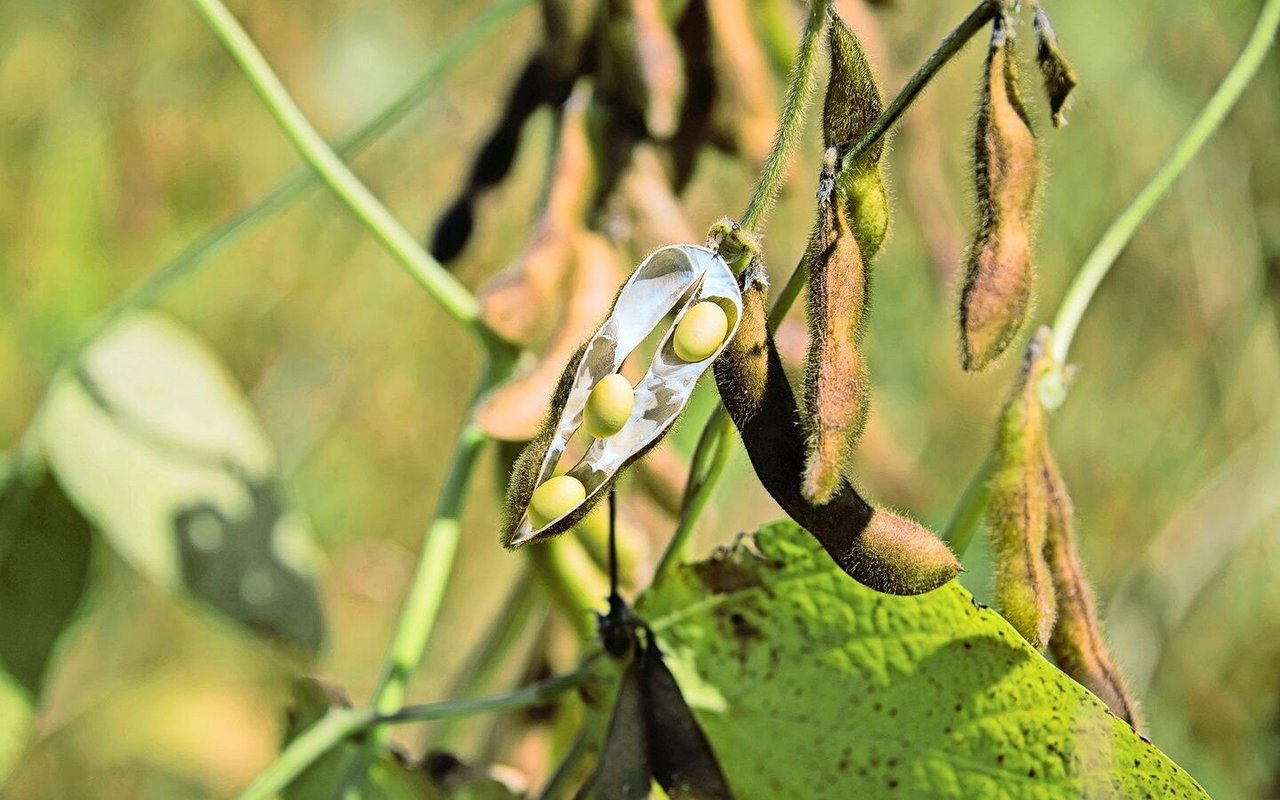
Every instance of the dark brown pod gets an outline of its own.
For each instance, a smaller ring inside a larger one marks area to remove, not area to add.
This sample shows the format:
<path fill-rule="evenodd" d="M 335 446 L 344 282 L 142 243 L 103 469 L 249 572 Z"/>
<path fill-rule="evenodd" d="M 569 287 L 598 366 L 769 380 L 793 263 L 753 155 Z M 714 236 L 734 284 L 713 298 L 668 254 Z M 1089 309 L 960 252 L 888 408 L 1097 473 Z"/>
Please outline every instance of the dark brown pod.
<path fill-rule="evenodd" d="M 752 276 L 759 270 L 753 267 L 744 278 L 742 320 L 737 333 L 713 367 L 722 400 L 742 438 L 748 454 L 761 483 L 783 510 L 817 539 L 832 558 L 848 575 L 874 590 L 899 595 L 912 595 L 930 591 L 956 576 L 962 567 L 947 546 L 925 529 L 904 518 L 870 506 L 845 478 L 827 503 L 816 506 L 805 497 L 802 487 L 807 451 L 800 412 L 767 326 L 764 283 Z"/>
<path fill-rule="evenodd" d="M 843 204 L 834 198 L 820 206 L 818 222 L 804 257 L 809 274 L 807 299 L 810 336 L 804 383 L 804 416 L 808 443 L 803 492 L 809 501 L 818 504 L 827 503 L 839 489 L 867 417 L 869 400 L 867 372 L 860 346 L 867 302 L 867 273 L 858 243 L 845 217 Z"/>
<path fill-rule="evenodd" d="M 1048 501 L 1046 555 L 1051 571 L 1058 604 L 1057 621 L 1048 644 L 1055 660 L 1061 669 L 1102 699 L 1115 715 L 1126 721 L 1136 730 L 1143 729 L 1138 706 L 1111 654 L 1103 632 L 1092 590 L 1084 573 L 1075 543 L 1073 506 L 1055 461 L 1047 445 L 1042 450 L 1041 467 Z"/>
<path fill-rule="evenodd" d="M 997 610 L 1037 649 L 1046 645 L 1053 630 L 1057 606 L 1049 566 L 1044 556 L 1049 499 L 1042 469 L 1042 453 L 1045 446 L 1044 411 L 1038 395 L 1037 380 L 1044 366 L 1043 339 L 1038 339 L 1029 349 L 1021 381 L 1002 413 L 999 423 L 993 457 L 991 491 L 986 510 L 987 530 L 991 542 L 995 573 L 995 593 Z"/>
<path fill-rule="evenodd" d="M 1052 121 L 1055 127 L 1062 127 L 1067 123 L 1065 108 L 1070 97 L 1079 82 L 1076 72 L 1060 48 L 1056 34 L 1047 13 L 1041 8 L 1037 7 L 1034 16 L 1034 27 L 1037 39 L 1037 61 L 1042 75 L 1045 91 L 1049 101 Z"/>
<path fill-rule="evenodd" d="M 971 372 L 983 369 L 1005 352 L 1023 325 L 1030 311 L 1033 278 L 1032 234 L 1039 173 L 1035 138 L 1019 93 L 1017 67 L 1009 20 L 1001 15 L 994 24 L 976 126 L 974 161 L 978 208 L 977 230 L 969 250 L 959 312 L 963 367 Z"/>

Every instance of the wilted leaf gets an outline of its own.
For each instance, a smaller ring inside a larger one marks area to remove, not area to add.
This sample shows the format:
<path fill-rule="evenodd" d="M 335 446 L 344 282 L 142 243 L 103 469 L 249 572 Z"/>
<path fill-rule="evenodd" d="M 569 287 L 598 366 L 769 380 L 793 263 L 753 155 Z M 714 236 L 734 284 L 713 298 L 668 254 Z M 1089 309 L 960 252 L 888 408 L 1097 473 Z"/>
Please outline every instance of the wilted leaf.
<path fill-rule="evenodd" d="M 920 597 L 895 597 L 876 593 L 848 579 L 798 526 L 780 521 L 703 563 L 682 567 L 639 601 L 638 612 L 655 631 L 681 688 L 712 743 L 738 796 L 747 798 L 880 797 L 923 798 L 966 797 L 1092 798 L 1097 797 L 1207 797 L 1197 782 L 1108 712 L 1103 704 L 1044 660 L 995 612 L 978 607 L 968 593 L 954 582 Z"/>
<path fill-rule="evenodd" d="M 254 631 L 313 652 L 321 643 L 323 626 L 317 593 L 310 577 L 313 547 L 305 521 L 283 508 L 272 450 L 240 389 L 214 352 L 191 332 L 163 314 L 150 313 L 131 316 L 104 333 L 85 353 L 77 367 L 63 371 L 55 380 L 38 422 L 39 441 L 54 473 L 80 511 L 98 527 L 123 559 L 166 589 L 184 589 Z"/>

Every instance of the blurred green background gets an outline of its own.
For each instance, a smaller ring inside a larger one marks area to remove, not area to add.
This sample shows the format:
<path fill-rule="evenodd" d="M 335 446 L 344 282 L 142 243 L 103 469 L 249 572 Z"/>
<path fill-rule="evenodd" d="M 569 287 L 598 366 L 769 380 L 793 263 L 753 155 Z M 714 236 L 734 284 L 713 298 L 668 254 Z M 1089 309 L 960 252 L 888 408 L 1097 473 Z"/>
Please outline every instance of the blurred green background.
<path fill-rule="evenodd" d="M 1114 647 L 1144 703 L 1153 739 L 1219 798 L 1280 797 L 1280 214 L 1280 57 L 1274 51 L 1237 109 L 1129 247 L 1086 316 L 1074 350 L 1080 378 L 1051 423 L 1053 444 L 1077 505 L 1082 550 L 1104 608 L 1109 608 Z M 201 234 L 257 197 L 299 161 L 238 70 L 189 7 L 177 0 L 0 0 L 0 448 L 19 441 L 57 364 L 88 320 Z M 330 638 L 315 673 L 367 698 L 479 368 L 479 353 L 331 196 L 317 189 L 165 295 L 161 305 L 213 342 L 248 393 L 280 455 L 289 499 L 309 516 L 327 559 L 319 578 Z M 151 587 L 100 546 L 92 568 L 97 582 L 63 647 L 29 746 L 8 787 L 14 798 L 229 796 L 274 756 L 289 666 L 206 612 Z M 971 192 L 966 159 L 982 48 L 971 45 L 927 92 L 896 137 L 888 165 L 897 216 L 878 265 L 869 345 L 874 388 L 871 424 L 860 454 L 860 480 L 872 495 L 941 529 L 991 440 L 994 416 L 1013 378 L 1016 358 L 980 378 L 960 372 L 954 330 L 954 273 L 966 235 Z M 1077 0 L 1048 6 L 1083 82 L 1065 130 L 1050 130 L 1040 95 L 1028 84 L 1049 171 L 1041 212 L 1037 324 L 1048 321 L 1067 282 L 1109 221 L 1154 169 L 1233 61 L 1262 4 L 1256 0 Z M 361 123 L 398 95 L 438 49 L 482 4 L 337 0 L 258 2 L 230 4 L 317 127 L 330 137 Z M 462 64 L 414 114 L 355 161 L 356 171 L 411 230 L 425 232 L 456 191 L 516 72 L 538 39 L 538 12 L 529 6 Z M 491 466 L 485 464 L 470 496 L 458 569 L 411 700 L 437 699 L 502 597 L 522 559 L 499 548 Z M 526 132 L 512 178 L 482 200 L 477 230 L 456 271 L 472 287 L 514 259 L 529 232 L 548 153 L 552 115 L 541 111 Z M 892 93 L 970 5 L 956 0 L 902 0 L 873 12 L 846 2 Z M 766 252 L 775 278 L 787 276 L 807 238 L 819 146 L 813 129 L 768 229 Z M 699 528 L 699 550 L 778 516 L 739 451 Z M 743 164 L 706 153 L 684 199 L 693 230 L 741 210 L 755 177 Z M 989 591 L 981 539 L 966 553 L 966 581 L 981 598 Z M 686 453 L 706 414 L 708 395 L 676 433 Z"/>

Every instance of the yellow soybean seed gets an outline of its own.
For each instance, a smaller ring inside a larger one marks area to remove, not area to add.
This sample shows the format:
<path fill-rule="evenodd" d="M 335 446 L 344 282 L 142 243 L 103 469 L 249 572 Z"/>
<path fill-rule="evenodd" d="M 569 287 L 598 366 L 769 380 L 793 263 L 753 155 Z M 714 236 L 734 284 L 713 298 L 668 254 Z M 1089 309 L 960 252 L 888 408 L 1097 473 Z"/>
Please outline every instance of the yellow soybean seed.
<path fill-rule="evenodd" d="M 630 416 L 634 401 L 634 394 L 632 386 L 624 376 L 618 373 L 613 373 L 600 380 L 593 388 L 589 396 L 584 413 L 584 424 L 587 431 L 593 436 L 600 438 L 610 437 L 620 431 L 625 425 Z"/>
<path fill-rule="evenodd" d="M 549 479 L 533 492 L 529 508 L 530 520 L 536 530 L 558 519 L 586 498 L 585 488 L 579 480 L 569 475 L 561 475 Z"/>
<path fill-rule="evenodd" d="M 673 339 L 674 350 L 679 358 L 689 363 L 701 361 L 711 356 L 726 338 L 729 327 L 729 321 L 724 311 L 717 303 L 710 301 L 703 301 L 689 309 L 678 324 Z"/>

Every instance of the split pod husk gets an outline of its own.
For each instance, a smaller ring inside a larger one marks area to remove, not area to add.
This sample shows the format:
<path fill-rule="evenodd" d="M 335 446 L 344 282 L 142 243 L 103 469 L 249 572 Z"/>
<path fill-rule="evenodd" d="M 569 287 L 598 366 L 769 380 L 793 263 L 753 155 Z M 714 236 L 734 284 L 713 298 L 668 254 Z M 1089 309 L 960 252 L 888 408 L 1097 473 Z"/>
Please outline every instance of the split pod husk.
<path fill-rule="evenodd" d="M 908 519 L 867 503 L 846 478 L 841 478 L 837 489 L 825 504 L 819 505 L 807 499 L 802 489 L 807 449 L 798 406 L 767 325 L 764 285 L 757 265 L 745 273 L 742 294 L 742 320 L 737 334 L 715 364 L 715 374 L 721 398 L 741 436 L 754 469 L 764 487 L 789 516 L 811 533 L 845 573 L 872 589 L 896 595 L 913 595 L 930 591 L 956 576 L 962 567 L 948 547 L 927 530 Z"/>
<path fill-rule="evenodd" d="M 543 429 L 516 460 L 508 490 L 502 540 L 507 548 L 562 533 L 581 521 L 606 494 L 620 471 L 658 444 L 687 405 L 696 383 L 734 335 L 742 313 L 741 298 L 736 279 L 722 258 L 710 249 L 691 245 L 673 245 L 654 252 L 637 268 L 618 293 L 608 318 L 570 360 L 560 379 Z M 586 406 L 593 388 L 603 379 L 617 372 L 626 359 L 672 311 L 675 323 L 664 334 L 646 373 L 634 386 L 634 403 L 627 421 L 616 434 L 593 440 L 580 460 L 563 474 L 580 485 L 581 499 L 570 493 L 567 506 L 555 508 L 555 517 L 535 526 L 529 511 L 536 490 L 553 479 L 571 437 L 583 425 Z M 709 302 L 723 312 L 723 338 L 698 361 L 686 361 L 676 353 L 675 338 L 687 314 Z"/>
<path fill-rule="evenodd" d="M 975 131 L 974 167 L 978 206 L 977 230 L 967 255 L 966 274 L 961 294 L 959 314 L 963 369 L 979 372 L 1004 353 L 1023 325 L 1030 311 L 1033 279 L 1032 237 L 1039 173 L 1036 141 L 1019 91 L 1017 65 L 1010 20 L 1001 14 L 994 23 Z"/>

